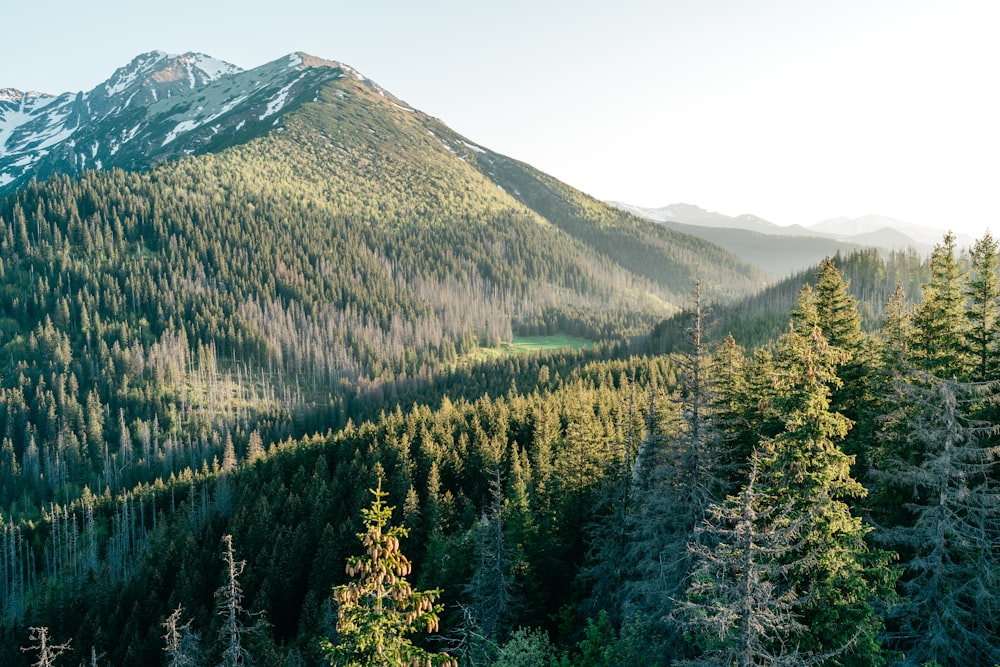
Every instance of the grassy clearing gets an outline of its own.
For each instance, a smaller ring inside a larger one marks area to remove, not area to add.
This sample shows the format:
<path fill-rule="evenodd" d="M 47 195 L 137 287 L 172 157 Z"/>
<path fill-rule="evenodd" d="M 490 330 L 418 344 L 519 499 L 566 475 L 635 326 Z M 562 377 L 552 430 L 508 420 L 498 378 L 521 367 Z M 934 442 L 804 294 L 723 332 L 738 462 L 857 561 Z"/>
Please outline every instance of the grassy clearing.
<path fill-rule="evenodd" d="M 482 347 L 471 353 L 466 357 L 475 360 L 479 360 L 548 352 L 565 349 L 579 350 L 594 346 L 594 342 L 584 338 L 562 334 L 547 336 L 515 336 L 510 343 L 502 343 L 498 346 L 486 348 Z"/>

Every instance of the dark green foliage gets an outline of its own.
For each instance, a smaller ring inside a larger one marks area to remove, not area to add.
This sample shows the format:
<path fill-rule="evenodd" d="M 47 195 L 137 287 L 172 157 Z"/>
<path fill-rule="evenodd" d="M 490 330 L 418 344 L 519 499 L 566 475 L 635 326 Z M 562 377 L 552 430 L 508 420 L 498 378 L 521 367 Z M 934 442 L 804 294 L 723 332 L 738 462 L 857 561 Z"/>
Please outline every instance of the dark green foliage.
<path fill-rule="evenodd" d="M 904 571 L 900 586 L 906 598 L 890 615 L 895 642 L 908 658 L 906 664 L 991 664 L 1000 660 L 1000 629 L 994 619 L 1000 600 L 1000 563 L 994 549 L 999 538 L 1000 494 L 993 471 L 1000 449 L 995 440 L 996 426 L 970 418 L 983 400 L 995 394 L 995 386 L 967 384 L 924 376 L 913 382 L 897 384 L 896 408 L 884 432 L 885 442 L 875 477 L 885 487 L 883 494 L 898 500 L 900 514 L 887 516 L 878 538 L 898 551 Z"/>
<path fill-rule="evenodd" d="M 1000 330 L 997 325 L 1000 318 L 1000 258 L 996 241 L 987 231 L 976 243 L 970 254 L 970 267 L 964 292 L 968 300 L 968 307 L 965 312 L 967 322 L 966 335 L 966 348 L 971 366 L 969 376 L 971 380 L 981 382 L 997 379 L 996 354 Z"/>
<path fill-rule="evenodd" d="M 938 386 L 938 379 L 917 379 L 912 366 L 960 381 L 995 374 L 995 254 L 987 237 L 976 247 L 966 279 L 949 236 L 927 266 L 913 255 L 864 252 L 823 262 L 811 279 L 805 273 L 737 304 L 722 303 L 761 286 L 759 275 L 708 244 L 619 213 L 513 160 L 472 149 L 436 120 L 395 107 L 375 91 L 348 81 L 329 85 L 283 118 L 280 131 L 141 173 L 107 172 L 31 185 L 0 201 L 0 642 L 2 664 L 23 665 L 27 622 L 106 653 L 109 665 L 153 665 L 178 656 L 187 627 L 204 639 L 204 663 L 312 664 L 372 642 L 376 626 L 335 626 L 363 596 L 343 573 L 357 546 L 353 536 L 373 531 L 412 558 L 414 586 L 440 592 L 441 631 L 475 630 L 500 664 L 650 665 L 685 656 L 710 661 L 734 635 L 680 625 L 682 613 L 714 600 L 719 613 L 732 611 L 729 585 L 748 572 L 767 584 L 753 602 L 779 620 L 761 639 L 766 655 L 850 665 L 880 665 L 889 655 L 879 643 L 883 615 L 891 620 L 890 649 L 907 652 L 935 621 L 919 594 L 932 590 L 920 541 L 929 534 L 942 435 L 928 426 L 934 401 L 889 401 L 884 395 L 895 374 L 918 386 Z M 979 647 L 969 662 L 991 655 L 995 610 L 989 540 L 944 548 L 958 563 L 948 589 Z M 693 351 L 669 322 L 646 340 L 647 349 L 676 355 L 628 357 L 624 342 L 672 313 L 695 277 L 716 301 L 714 330 L 698 321 Z M 994 387 L 987 384 L 968 414 L 988 421 L 977 469 L 943 476 L 955 498 L 993 487 Z M 476 349 L 528 334 L 577 334 L 602 343 L 590 350 L 480 361 Z M 887 554 L 870 547 L 862 508 L 882 522 L 900 550 L 907 619 L 881 614 L 896 579 Z M 237 570 L 232 543 L 240 547 L 240 618 L 267 617 L 271 625 L 235 638 L 212 593 Z M 872 477 L 870 496 L 851 471 L 856 455 L 915 475 L 907 489 Z M 955 525 L 988 536 L 997 514 L 985 501 Z M 707 566 L 707 559 L 754 551 L 759 560 L 744 569 Z M 380 494 L 369 515 L 367 489 L 380 483 L 397 511 Z M 912 318 L 906 304 L 924 282 L 924 300 Z M 437 650 L 431 640 L 419 639 L 410 657 Z M 739 526 L 752 526 L 759 540 L 733 538 Z M 165 656 L 163 628 L 173 618 L 175 632 Z M 217 553 L 223 536 L 232 536 L 226 564 Z M 182 604 L 192 625 L 177 625 Z M 655 393 L 647 420 L 640 406 Z M 923 651 L 947 662 L 953 653 Z M 337 639 L 322 652 L 318 637 Z M 793 326 L 780 336 L 792 308 Z"/>
<path fill-rule="evenodd" d="M 494 345 L 519 333 L 573 333 L 594 340 L 621 340 L 674 310 L 679 278 L 712 252 L 715 279 L 733 296 L 757 286 L 747 267 L 731 268 L 728 256 L 681 235 L 661 235 L 659 227 L 623 215 L 552 181 L 561 198 L 544 208 L 553 219 L 572 214 L 575 225 L 601 230 L 581 238 L 523 205 L 454 153 L 462 141 L 429 117 L 402 111 L 363 86 L 342 82 L 325 84 L 318 99 L 282 116 L 282 129 L 240 145 L 139 173 L 103 172 L 31 185 L 0 201 L 0 248 L 3 260 L 0 288 L 0 443 L 10 440 L 0 457 L 4 486 L 0 508 L 18 514 L 55 498 L 77 497 L 84 485 L 113 492 L 204 465 L 230 467 L 224 444 L 231 441 L 237 460 L 245 457 L 253 430 L 269 441 L 343 426 L 349 419 L 376 417 L 383 406 L 423 396 L 443 374 L 450 394 L 459 395 L 453 375 L 471 375 L 480 386 L 494 380 L 464 368 L 478 345 Z M 617 249 L 626 238 L 631 246 L 653 243 L 634 257 Z"/>
<path fill-rule="evenodd" d="M 910 346 L 912 362 L 919 369 L 943 378 L 952 375 L 964 379 L 968 361 L 965 342 L 965 298 L 963 294 L 961 268 L 956 252 L 954 235 L 948 233 L 942 243 L 935 246 L 931 259 L 931 280 L 922 289 L 922 301 L 915 311 L 913 337 Z"/>

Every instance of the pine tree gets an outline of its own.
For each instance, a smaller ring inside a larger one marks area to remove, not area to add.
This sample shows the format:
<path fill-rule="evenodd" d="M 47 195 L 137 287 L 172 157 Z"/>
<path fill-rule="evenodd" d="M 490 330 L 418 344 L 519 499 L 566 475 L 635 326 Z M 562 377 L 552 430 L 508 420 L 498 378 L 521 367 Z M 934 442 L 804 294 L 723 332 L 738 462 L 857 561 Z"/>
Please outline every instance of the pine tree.
<path fill-rule="evenodd" d="M 906 514 L 879 532 L 879 539 L 899 550 L 904 571 L 900 588 L 907 598 L 892 611 L 896 647 L 906 655 L 906 665 L 933 662 L 943 665 L 993 664 L 1000 661 L 1000 627 L 995 620 L 1000 609 L 1000 558 L 994 546 L 1000 542 L 1000 490 L 993 473 L 1000 446 L 992 444 L 993 426 L 970 419 L 968 415 L 995 392 L 995 387 L 924 377 L 918 382 L 898 382 L 899 407 L 888 422 L 883 437 L 890 442 L 876 472 L 876 479 L 886 488 L 882 494 L 897 503 L 902 497 Z"/>
<path fill-rule="evenodd" d="M 931 281 L 922 289 L 922 301 L 915 312 L 913 336 L 910 346 L 914 365 L 919 369 L 939 377 L 956 377 L 962 379 L 967 367 L 965 351 L 965 320 L 960 267 L 955 255 L 955 236 L 950 232 L 945 235 L 942 244 L 936 245 L 931 257 Z"/>
<path fill-rule="evenodd" d="M 846 501 L 864 497 L 866 490 L 850 476 L 851 459 L 837 446 L 851 427 L 850 419 L 830 410 L 831 389 L 840 385 L 835 370 L 848 357 L 843 351 L 828 344 L 818 325 L 807 336 L 792 328 L 779 340 L 769 406 L 783 425 L 783 430 L 767 442 L 774 453 L 763 476 L 771 485 L 760 491 L 794 507 L 794 520 L 802 519 L 802 546 L 788 555 L 788 581 L 803 599 L 798 611 L 809 632 L 801 638 L 800 649 L 812 656 L 851 654 L 858 664 L 878 664 L 880 620 L 869 600 L 891 596 L 892 576 L 887 564 L 890 555 L 868 550 L 864 537 L 869 530 L 851 511 Z"/>
<path fill-rule="evenodd" d="M 970 254 L 971 263 L 964 294 L 968 300 L 968 307 L 966 311 L 967 326 L 965 330 L 966 346 L 970 362 L 969 378 L 973 381 L 984 381 L 996 379 L 998 363 L 997 359 L 1000 313 L 1000 260 L 997 243 L 988 231 L 977 240 Z"/>
<path fill-rule="evenodd" d="M 381 490 L 381 478 L 377 488 L 370 491 L 375 497 L 371 507 L 363 510 L 365 531 L 356 535 L 367 551 L 364 556 L 350 558 L 347 565 L 347 573 L 358 580 L 334 588 L 333 597 L 338 609 L 335 640 L 324 639 L 320 644 L 326 658 L 335 667 L 403 667 L 425 665 L 458 666 L 448 654 L 435 654 L 413 645 L 407 636 L 416 632 L 433 632 L 438 630 L 438 615 L 443 607 L 433 604 L 440 590 L 415 591 L 405 578 L 411 571 L 410 561 L 399 551 L 399 539 L 407 534 L 406 528 L 389 525 L 393 508 L 385 504 L 386 493 Z"/>

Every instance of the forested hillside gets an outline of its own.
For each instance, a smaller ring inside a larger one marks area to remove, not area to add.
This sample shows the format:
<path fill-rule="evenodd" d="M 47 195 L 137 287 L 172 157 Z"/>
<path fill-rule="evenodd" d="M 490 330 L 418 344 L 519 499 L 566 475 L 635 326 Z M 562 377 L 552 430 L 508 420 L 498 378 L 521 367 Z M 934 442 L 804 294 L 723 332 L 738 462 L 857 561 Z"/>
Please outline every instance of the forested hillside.
<path fill-rule="evenodd" d="M 573 215 L 577 225 L 603 226 L 601 238 L 578 237 L 512 199 L 425 127 L 441 125 L 349 77 L 326 84 L 319 98 L 283 116 L 281 126 L 262 139 L 140 172 L 91 172 L 76 181 L 63 177 L 27 187 L 0 201 L 1 288 L 0 299 L 0 424 L 15 470 L 0 499 L 5 515 L 34 517 L 48 500 L 78 498 L 84 488 L 116 492 L 189 468 L 197 470 L 233 453 L 244 457 L 255 430 L 267 441 L 338 427 L 420 382 L 453 371 L 481 346 L 495 346 L 519 334 L 573 334 L 595 341 L 621 340 L 676 309 L 691 269 L 665 240 L 630 267 L 627 256 L 607 249 L 652 225 L 616 214 L 605 220 L 603 204 Z M 756 279 L 751 269 L 718 269 L 730 295 L 750 289 Z"/>
<path fill-rule="evenodd" d="M 171 479 L 48 505 L 41 521 L 5 523 L 0 569 L 5 619 L 4 664 L 28 664 L 15 647 L 29 647 L 27 624 L 38 627 L 109 664 L 158 664 L 184 654 L 213 665 L 235 645 L 260 664 L 321 664 L 323 656 L 361 656 L 363 639 L 342 622 L 349 609 L 365 627 L 389 629 L 383 643 L 406 647 L 403 630 L 382 624 L 375 607 L 352 607 L 351 591 L 368 591 L 363 567 L 382 556 L 364 545 L 382 543 L 389 559 L 405 553 L 412 565 L 398 571 L 438 603 L 432 634 L 413 637 L 420 650 L 472 665 L 825 664 L 989 664 L 997 659 L 1000 635 L 989 611 L 1000 597 L 993 547 L 998 513 L 994 475 L 998 289 L 996 245 L 986 236 L 963 264 L 948 237 L 935 252 L 919 305 L 895 292 L 880 325 L 867 334 L 845 280 L 832 262 L 825 262 L 803 289 L 772 352 L 749 353 L 731 337 L 714 346 L 704 343 L 705 303 L 697 293 L 689 301 L 686 344 L 672 355 L 587 361 L 588 352 L 483 363 L 478 371 L 508 385 L 502 394 L 438 399 L 319 435 L 270 445 L 253 436 L 247 456 L 228 457 L 215 467 L 181 472 Z M 395 542 L 361 542 L 378 515 L 384 529 L 405 528 Z M 236 575 L 241 593 L 237 604 L 223 594 Z M 380 507 L 367 490 L 379 487 L 388 494 Z"/>
<path fill-rule="evenodd" d="M 996 496 L 997 247 L 987 235 L 966 258 L 947 236 L 927 264 L 911 255 L 854 254 L 765 291 L 760 274 L 717 247 L 614 210 L 525 165 L 478 147 L 359 77 L 339 72 L 246 138 L 219 137 L 187 159 L 33 182 L 0 200 L 0 659 L 3 665 L 226 665 L 417 664 L 585 666 L 671 664 L 778 665 L 989 664 L 998 661 Z M 510 343 L 529 334 L 578 345 L 523 355 Z"/>
<path fill-rule="evenodd" d="M 886 306 L 898 286 L 909 301 L 919 301 L 922 287 L 930 278 L 930 265 L 928 260 L 911 251 L 886 253 L 868 249 L 843 256 L 836 254 L 829 259 L 845 277 L 850 295 L 856 300 L 863 330 L 873 331 L 881 325 L 886 315 Z M 731 303 L 713 303 L 706 325 L 706 336 L 718 342 L 730 334 L 749 348 L 772 345 L 787 325 L 787 313 L 796 305 L 800 288 L 812 280 L 815 269 L 799 272 L 748 297 Z M 680 313 L 658 324 L 649 336 L 641 336 L 633 341 L 635 349 L 650 352 L 670 352 L 684 343 L 684 314 Z"/>

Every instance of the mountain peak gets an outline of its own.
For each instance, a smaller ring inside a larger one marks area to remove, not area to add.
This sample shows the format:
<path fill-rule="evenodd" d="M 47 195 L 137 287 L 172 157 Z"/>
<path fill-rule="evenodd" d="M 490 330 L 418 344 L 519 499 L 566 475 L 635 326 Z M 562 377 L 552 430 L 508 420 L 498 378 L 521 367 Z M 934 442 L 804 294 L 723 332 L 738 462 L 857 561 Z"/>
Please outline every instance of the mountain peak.
<path fill-rule="evenodd" d="M 346 67 L 341 63 L 319 57 L 300 51 L 289 55 L 299 60 L 298 67 L 302 69 L 313 67 L 320 67 L 341 68 Z"/>
<path fill-rule="evenodd" d="M 12 88 L 0 88 L 0 102 L 8 102 L 15 103 L 23 101 L 33 100 L 39 98 L 46 98 L 52 96 L 34 91 L 22 91 Z"/>
<path fill-rule="evenodd" d="M 272 130 L 286 111 L 317 98 L 321 84 L 350 76 L 383 95 L 381 89 L 347 66 L 303 53 L 292 54 L 248 71 L 200 52 L 172 54 L 157 50 L 140 54 L 90 91 L 43 96 L 9 88 L 0 93 L 0 193 L 15 188 L 33 178 L 43 178 L 54 173 L 77 173 L 85 169 L 128 168 L 231 144 Z"/>
<path fill-rule="evenodd" d="M 233 74 L 242 71 L 239 67 L 201 53 L 189 52 L 179 55 L 172 55 L 158 50 L 142 54 L 133 59 L 129 64 L 116 70 L 108 80 L 96 88 L 93 92 L 110 98 L 128 92 L 146 91 L 153 101 L 161 97 L 167 97 L 182 90 L 199 88 L 228 74 Z"/>

